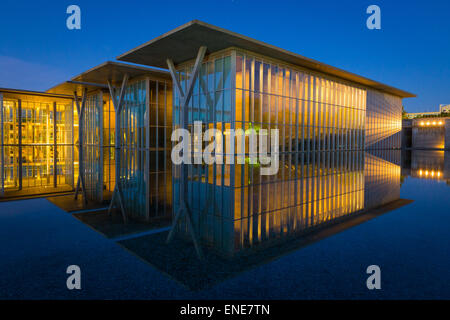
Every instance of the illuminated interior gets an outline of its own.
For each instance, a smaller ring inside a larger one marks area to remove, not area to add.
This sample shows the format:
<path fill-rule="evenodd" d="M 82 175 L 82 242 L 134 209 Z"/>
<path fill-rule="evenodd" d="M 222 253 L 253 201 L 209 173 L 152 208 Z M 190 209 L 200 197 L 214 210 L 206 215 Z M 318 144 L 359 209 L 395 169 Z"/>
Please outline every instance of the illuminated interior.
<path fill-rule="evenodd" d="M 2 194 L 7 197 L 63 191 L 70 191 L 73 187 L 74 158 L 73 137 L 73 122 L 72 99 L 53 98 L 46 96 L 2 93 L 3 101 L 1 110 L 3 114 L 3 122 L 1 126 L 3 133 L 3 146 L 1 151 L 3 162 L 3 178 L 1 182 Z"/>

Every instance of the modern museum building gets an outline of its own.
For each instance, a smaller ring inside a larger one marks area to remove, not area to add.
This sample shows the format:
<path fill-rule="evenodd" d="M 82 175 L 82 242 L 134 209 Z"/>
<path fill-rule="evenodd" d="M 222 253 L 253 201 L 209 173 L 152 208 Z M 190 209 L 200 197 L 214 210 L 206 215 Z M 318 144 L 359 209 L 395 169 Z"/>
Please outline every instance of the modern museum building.
<path fill-rule="evenodd" d="M 401 149 L 402 99 L 415 96 L 407 92 L 200 21 L 192 21 L 117 57 L 118 61 L 106 62 L 44 92 L 0 88 L 1 175 L 0 200 L 69 192 L 86 203 L 109 203 L 124 220 L 149 221 L 172 219 L 175 230 L 228 255 L 257 243 L 302 232 L 399 198 L 400 190 L 400 159 L 396 150 Z M 262 164 L 248 161 L 246 152 L 244 163 L 172 164 L 172 131 L 180 127 L 191 131 L 198 120 L 204 129 L 255 131 L 277 129 L 279 133 L 279 169 L 274 175 L 261 175 Z"/>

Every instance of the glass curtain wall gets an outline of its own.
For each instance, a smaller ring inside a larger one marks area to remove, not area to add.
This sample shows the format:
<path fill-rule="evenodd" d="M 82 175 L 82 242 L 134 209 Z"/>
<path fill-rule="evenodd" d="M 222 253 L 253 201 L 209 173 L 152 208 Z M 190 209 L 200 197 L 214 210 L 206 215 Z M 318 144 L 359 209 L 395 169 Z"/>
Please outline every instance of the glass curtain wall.
<path fill-rule="evenodd" d="M 300 205 L 300 198 L 293 205 L 289 197 L 300 194 L 298 185 L 286 181 L 300 177 L 318 176 L 322 174 L 317 163 L 332 161 L 339 163 L 349 161 L 347 151 L 362 151 L 364 147 L 364 124 L 366 93 L 364 89 L 298 69 L 251 53 L 228 50 L 207 57 L 202 65 L 189 106 L 189 128 L 192 133 L 193 121 L 202 121 L 204 129 L 215 128 L 224 131 L 228 129 L 253 129 L 258 133 L 260 129 L 279 129 L 280 169 L 275 176 L 260 176 L 260 164 L 250 165 L 248 159 L 248 138 L 246 138 L 246 165 L 189 165 L 188 202 L 193 212 L 195 221 L 203 242 L 229 250 L 233 245 L 223 243 L 228 237 L 223 233 L 236 229 L 235 237 L 239 246 L 252 241 L 254 222 L 263 219 L 271 220 L 270 213 L 282 209 L 275 206 L 288 203 L 289 208 Z M 194 62 L 178 66 L 180 82 L 185 91 Z M 179 168 L 175 167 L 174 182 L 174 213 L 179 203 Z M 175 91 L 174 116 L 174 127 L 180 126 L 180 98 Z M 274 189 L 263 184 L 280 180 Z M 265 202 L 272 195 L 277 195 L 278 199 Z M 262 239 L 261 230 L 256 232 L 256 239 Z M 269 224 L 265 224 L 270 232 L 275 228 Z M 181 229 L 186 232 L 186 226 L 183 222 Z M 331 155 L 329 151 L 342 151 Z"/>
<path fill-rule="evenodd" d="M 110 98 L 109 94 L 104 92 L 102 96 L 103 98 L 103 174 L 104 192 L 103 196 L 104 200 L 110 200 L 115 186 L 115 154 L 114 150 L 115 140 L 115 113 L 113 104 Z"/>
<path fill-rule="evenodd" d="M 367 93 L 366 126 L 366 148 L 371 150 L 376 149 L 401 149 L 402 111 L 402 98 L 374 90 L 368 90 Z"/>
<path fill-rule="evenodd" d="M 115 128 L 115 114 L 113 105 L 108 92 L 99 91 L 97 92 L 89 93 L 85 105 L 84 128 L 84 139 L 83 143 L 84 157 L 86 191 L 89 200 L 96 202 L 102 202 L 110 200 L 115 184 L 115 158 L 114 150 Z M 74 164 L 74 181 L 77 182 L 79 171 L 79 162 L 78 147 L 74 150 L 75 159 Z M 79 118 L 76 109 L 74 111 L 74 133 L 77 141 L 79 137 Z M 78 146 L 78 141 L 74 144 Z"/>
<path fill-rule="evenodd" d="M 73 188 L 73 108 L 71 100 L 54 102 L 44 99 L 40 100 L 34 96 L 33 97 L 23 96 L 23 99 L 4 98 L 2 107 L 3 117 L 2 127 L 3 131 L 3 180 L 5 196 L 24 195 L 69 190 Z"/>
<path fill-rule="evenodd" d="M 149 118 L 149 149 L 148 170 L 149 194 L 148 215 L 150 219 L 161 218 L 166 219 L 171 217 L 172 211 L 172 168 L 171 155 L 172 113 L 172 85 L 170 81 L 148 79 Z"/>
<path fill-rule="evenodd" d="M 3 98 L 3 154 L 4 162 L 3 166 L 4 172 L 4 187 L 5 193 L 9 191 L 18 191 L 21 185 L 19 174 L 19 131 L 19 124 L 18 113 L 19 115 L 18 101 Z"/>
<path fill-rule="evenodd" d="M 122 111 L 120 115 L 121 127 L 121 153 L 120 182 L 126 213 L 139 220 L 151 220 L 170 217 L 172 212 L 172 169 L 170 157 L 171 150 L 172 108 L 172 91 L 171 84 L 166 80 L 142 79 L 143 80 L 132 81 L 127 87 L 125 92 Z"/>
<path fill-rule="evenodd" d="M 120 159 L 120 185 L 122 192 L 125 211 L 133 216 L 140 215 L 146 217 L 146 199 L 147 181 L 145 177 L 145 164 L 147 160 L 146 153 L 146 120 L 148 111 L 146 101 L 146 80 L 135 82 L 127 85 L 123 99 L 123 104 L 120 116 L 120 136 L 121 140 Z"/>
<path fill-rule="evenodd" d="M 232 165 L 221 165 L 217 164 L 209 165 L 188 165 L 188 193 L 186 197 L 194 218 L 194 223 L 203 243 L 207 242 L 211 235 L 220 233 L 224 223 L 233 223 L 233 198 Z M 188 131 L 193 132 L 193 121 L 202 121 L 203 131 L 214 128 L 223 131 L 234 127 L 232 102 L 233 94 L 232 75 L 233 53 L 229 51 L 208 58 L 202 65 L 189 104 Z M 174 206 L 173 213 L 176 213 L 180 205 L 179 199 L 180 193 L 180 167 L 174 164 L 173 191 L 173 200 Z M 189 79 L 194 63 L 178 67 L 178 73 L 182 88 L 185 93 Z M 174 104 L 173 119 L 174 129 L 180 128 L 180 107 L 181 101 L 179 93 L 174 89 Z M 187 234 L 186 223 L 184 217 L 180 226 L 181 232 Z"/>
<path fill-rule="evenodd" d="M 85 186 L 88 199 L 92 201 L 101 202 L 103 201 L 103 125 L 103 92 L 98 92 L 93 94 L 88 95 L 85 103 L 83 119 L 83 159 Z"/>

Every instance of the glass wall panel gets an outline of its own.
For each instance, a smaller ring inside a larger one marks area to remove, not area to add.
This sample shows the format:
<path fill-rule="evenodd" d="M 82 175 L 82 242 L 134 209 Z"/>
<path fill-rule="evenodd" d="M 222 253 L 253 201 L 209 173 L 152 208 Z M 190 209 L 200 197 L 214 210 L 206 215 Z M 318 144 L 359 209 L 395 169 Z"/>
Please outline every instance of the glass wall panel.
<path fill-rule="evenodd" d="M 354 84 L 280 63 L 252 53 L 236 51 L 230 49 L 208 56 L 202 64 L 188 108 L 188 132 L 193 133 L 194 121 L 202 121 L 202 131 L 214 128 L 223 132 L 228 128 L 260 133 L 262 129 L 279 129 L 279 170 L 273 175 L 261 175 L 262 162 L 253 163 L 249 151 L 249 138 L 245 137 L 245 164 L 220 164 L 188 164 L 188 184 L 187 203 L 192 211 L 194 224 L 204 245 L 230 255 L 249 247 L 311 230 L 397 198 L 399 194 L 399 166 L 386 160 L 376 161 L 377 156 L 369 157 L 366 170 L 364 160 L 367 90 Z M 180 166 L 174 166 L 173 185 L 174 213 L 180 206 Z M 193 61 L 178 66 L 178 76 L 185 92 L 193 66 Z M 388 170 L 383 171 L 384 178 L 365 184 L 365 173 L 370 177 L 375 167 L 381 166 L 385 162 L 390 165 Z M 174 127 L 180 127 L 180 112 L 181 98 L 176 90 L 174 96 Z M 392 191 L 388 198 L 381 196 L 375 187 L 382 185 Z M 184 236 L 189 236 L 187 223 L 184 218 L 178 229 Z M 366 189 L 375 191 L 373 197 L 366 196 Z M 219 147 L 214 154 L 220 157 L 223 153 Z M 229 67 L 231 71 L 231 80 L 226 80 Z M 199 152 L 204 151 L 208 142 L 204 142 Z M 190 150 L 197 150 L 198 146 L 193 145 Z"/>
<path fill-rule="evenodd" d="M 146 152 L 145 148 L 146 142 L 146 113 L 148 112 L 146 102 L 146 85 L 145 80 L 131 83 L 126 87 L 120 119 L 120 136 L 121 140 L 120 159 L 120 185 L 122 192 L 125 211 L 133 216 L 139 215 L 146 217 L 146 184 L 145 173 Z"/>
<path fill-rule="evenodd" d="M 2 153 L 4 161 L 3 170 L 4 196 L 19 196 L 69 190 L 73 189 L 73 112 L 71 99 L 54 101 L 50 98 L 31 95 L 22 95 L 18 98 L 9 98 L 8 94 L 4 93 L 3 106 L 3 121 L 2 125 L 3 135 L 3 148 Z"/>
<path fill-rule="evenodd" d="M 402 98 L 385 93 L 373 90 L 368 90 L 367 96 L 366 125 L 366 148 L 371 150 L 376 149 L 397 149 L 401 148 L 402 109 Z"/>
<path fill-rule="evenodd" d="M 172 175 L 172 169 L 170 160 L 171 144 L 170 138 L 172 129 L 172 93 L 171 84 L 163 80 L 144 79 L 139 81 L 132 81 L 127 87 L 125 92 L 123 109 L 120 115 L 121 127 L 121 164 L 120 169 L 121 187 L 124 199 L 126 213 L 137 219 L 145 220 L 171 217 L 172 211 L 171 183 Z"/>
<path fill-rule="evenodd" d="M 97 93 L 88 95 L 85 104 L 82 122 L 83 120 L 83 159 L 85 187 L 88 199 L 92 201 L 103 202 L 103 96 L 102 92 Z"/>

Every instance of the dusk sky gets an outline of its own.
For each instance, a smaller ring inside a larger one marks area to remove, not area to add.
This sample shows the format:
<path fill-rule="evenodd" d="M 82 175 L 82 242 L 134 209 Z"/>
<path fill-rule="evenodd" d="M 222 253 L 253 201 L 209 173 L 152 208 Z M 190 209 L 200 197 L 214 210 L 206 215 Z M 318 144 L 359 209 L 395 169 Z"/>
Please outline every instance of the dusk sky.
<path fill-rule="evenodd" d="M 247 0 L 173 1 L 35 1 L 31 2 L 2 0 L 0 14 L 0 87 L 40 90 L 45 90 L 107 60 L 114 60 L 117 56 L 186 22 L 197 19 L 250 37 L 416 94 L 418 98 L 404 99 L 405 110 L 412 112 L 437 110 L 439 104 L 450 104 L 450 0 L 408 1 L 378 0 L 370 1 L 332 0 L 310 1 L 253 1 Z M 76 3 L 81 9 L 81 30 L 68 30 L 66 26 L 66 7 Z M 366 26 L 366 8 L 373 3 L 381 8 L 381 30 L 369 30 Z"/>

